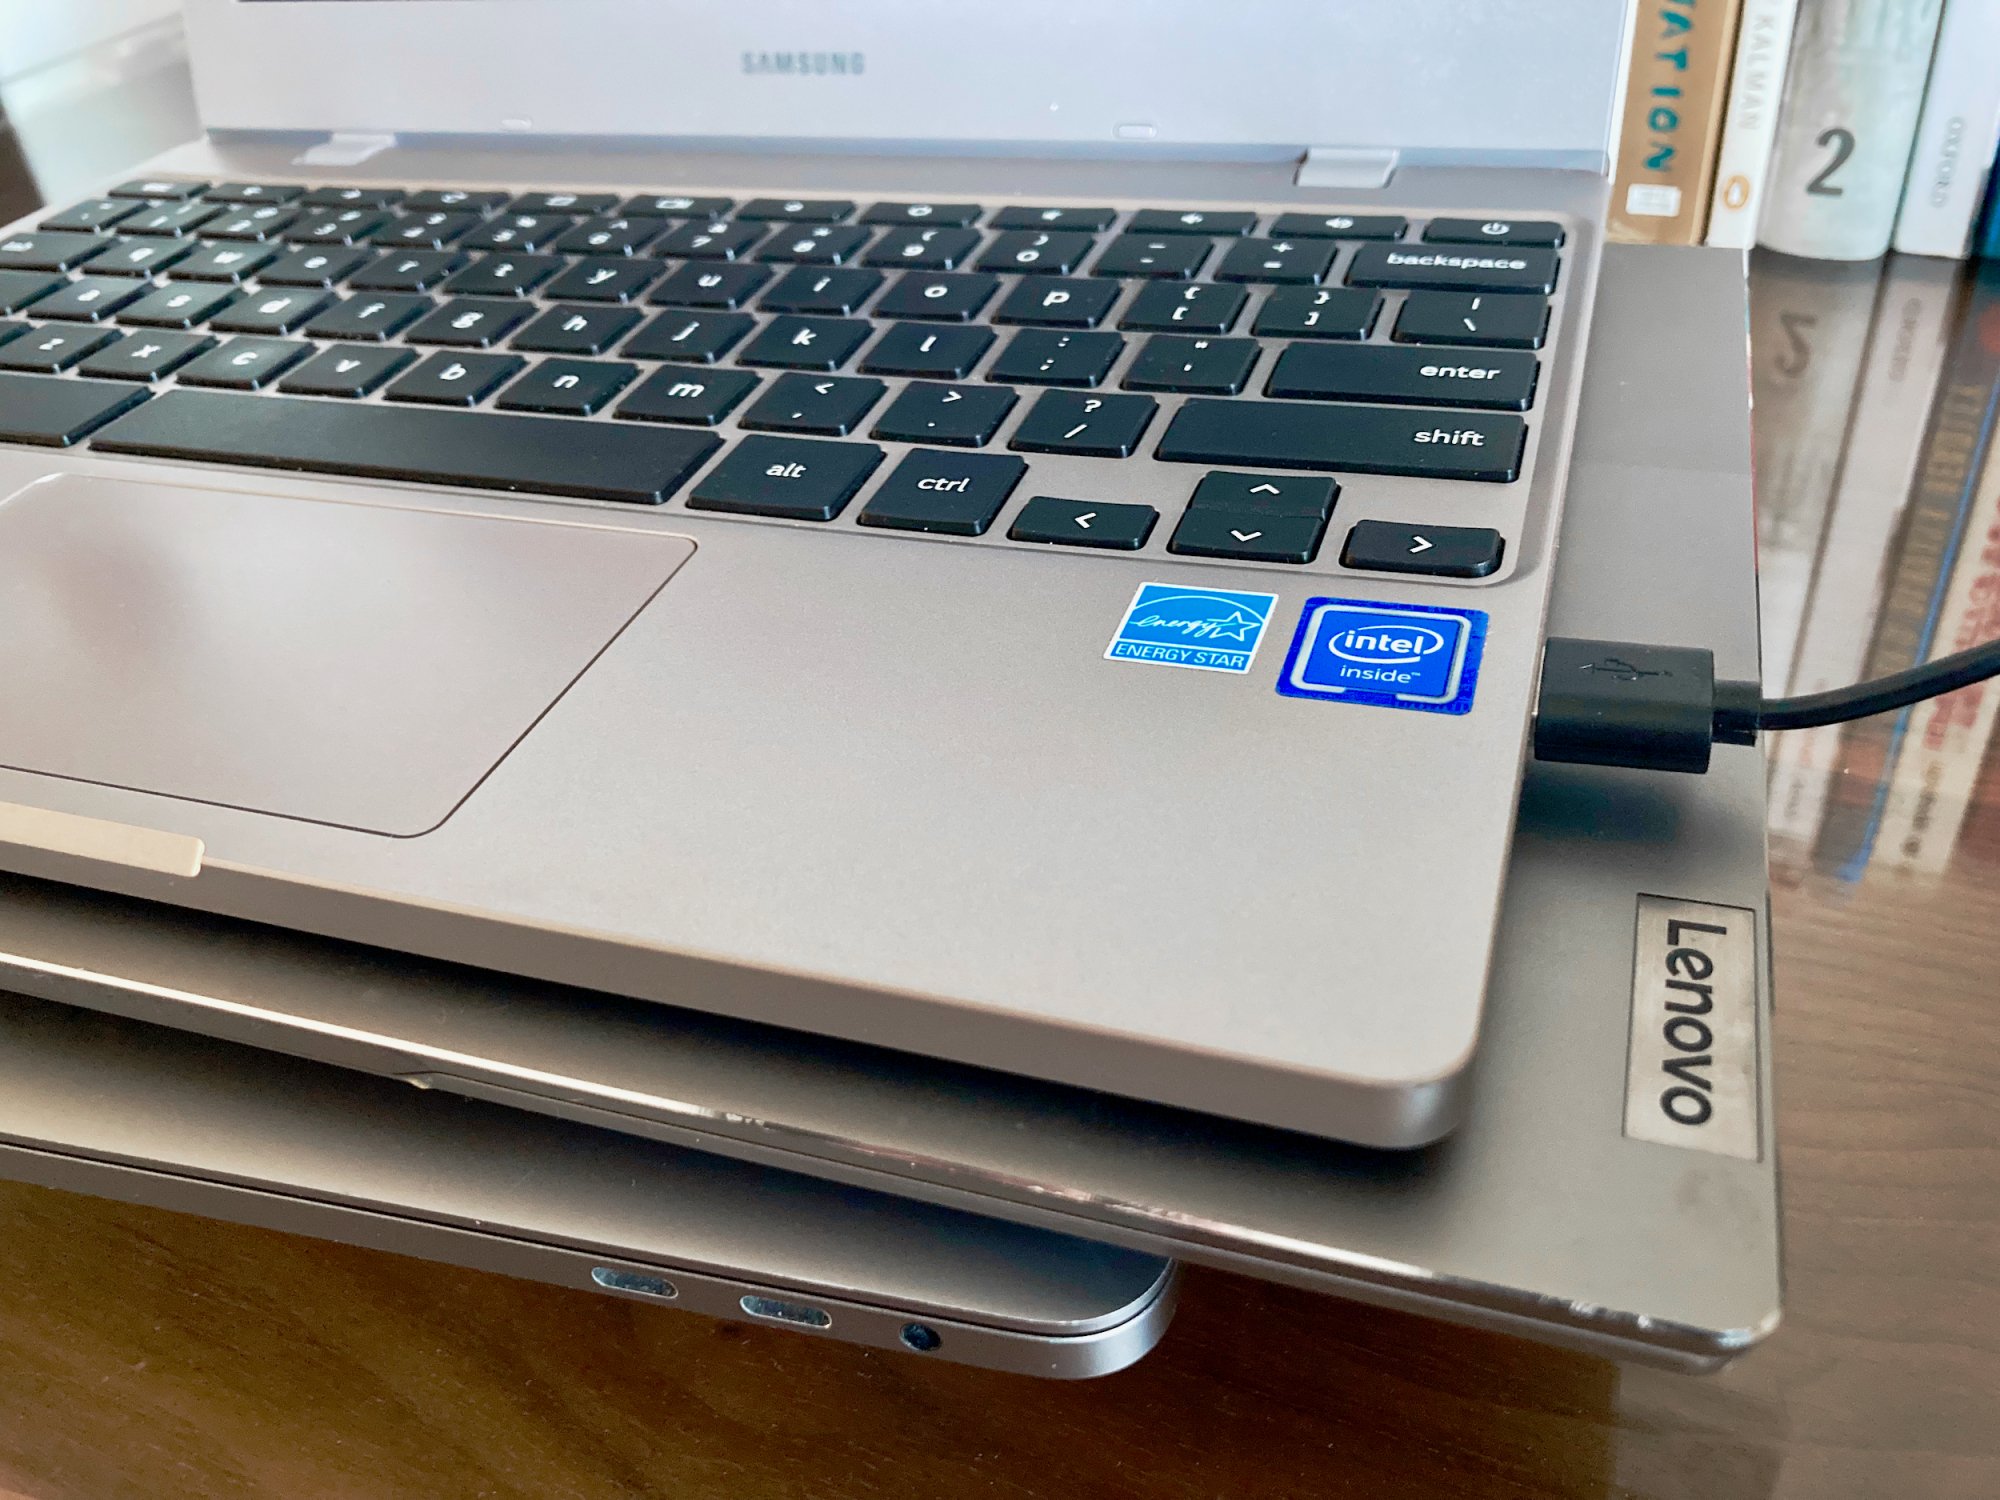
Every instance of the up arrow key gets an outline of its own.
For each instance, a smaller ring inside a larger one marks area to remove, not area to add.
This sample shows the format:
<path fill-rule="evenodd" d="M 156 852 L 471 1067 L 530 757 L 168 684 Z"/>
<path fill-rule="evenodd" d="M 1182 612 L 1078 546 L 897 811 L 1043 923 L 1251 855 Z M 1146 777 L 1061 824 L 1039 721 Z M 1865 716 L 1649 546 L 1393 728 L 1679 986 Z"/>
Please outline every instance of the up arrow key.
<path fill-rule="evenodd" d="M 1248 493 L 1255 494 L 1267 494 L 1276 495 L 1282 493 L 1279 487 L 1266 482 L 1252 486 Z"/>

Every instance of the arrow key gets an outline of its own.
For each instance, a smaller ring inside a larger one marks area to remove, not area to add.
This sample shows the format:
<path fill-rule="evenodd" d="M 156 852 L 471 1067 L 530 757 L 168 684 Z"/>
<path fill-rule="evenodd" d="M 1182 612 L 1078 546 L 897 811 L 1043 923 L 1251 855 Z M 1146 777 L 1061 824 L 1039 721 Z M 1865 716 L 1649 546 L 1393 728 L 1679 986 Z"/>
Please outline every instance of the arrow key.
<path fill-rule="evenodd" d="M 1272 475 L 1218 471 L 1207 474 L 1198 485 L 1190 502 L 1190 509 L 1217 510 L 1242 514 L 1309 517 L 1324 521 L 1331 512 L 1338 494 L 1338 484 L 1331 476 L 1294 474 Z"/>
<path fill-rule="evenodd" d="M 1116 550 L 1137 550 L 1146 543 L 1158 519 L 1158 512 L 1150 506 L 1084 501 L 1036 495 L 1021 510 L 1006 535 L 1012 540 Z"/>
<path fill-rule="evenodd" d="M 1234 511 L 1190 505 L 1168 544 L 1173 553 L 1240 560 L 1300 564 L 1313 561 L 1327 522 L 1324 514 L 1296 515 L 1247 510 Z"/>
<path fill-rule="evenodd" d="M 1504 540 L 1498 531 L 1486 528 L 1413 525 L 1370 520 L 1357 523 L 1349 533 L 1340 561 L 1348 568 L 1445 577 L 1482 578 L 1496 571 L 1504 554 Z"/>

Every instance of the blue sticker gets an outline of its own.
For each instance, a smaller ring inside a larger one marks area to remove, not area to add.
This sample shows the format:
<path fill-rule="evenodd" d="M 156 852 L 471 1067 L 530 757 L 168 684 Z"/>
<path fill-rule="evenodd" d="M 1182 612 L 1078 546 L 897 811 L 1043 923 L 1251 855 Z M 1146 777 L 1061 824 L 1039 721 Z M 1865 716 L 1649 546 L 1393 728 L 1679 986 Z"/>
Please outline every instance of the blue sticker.
<path fill-rule="evenodd" d="M 1276 595 L 1146 583 L 1139 587 L 1105 654 L 1107 658 L 1242 674 L 1250 669 L 1275 604 Z"/>
<path fill-rule="evenodd" d="M 1283 695 L 1449 714 L 1466 714 L 1472 706 L 1486 629 L 1486 615 L 1480 611 L 1330 598 L 1308 599 L 1276 687 Z"/>

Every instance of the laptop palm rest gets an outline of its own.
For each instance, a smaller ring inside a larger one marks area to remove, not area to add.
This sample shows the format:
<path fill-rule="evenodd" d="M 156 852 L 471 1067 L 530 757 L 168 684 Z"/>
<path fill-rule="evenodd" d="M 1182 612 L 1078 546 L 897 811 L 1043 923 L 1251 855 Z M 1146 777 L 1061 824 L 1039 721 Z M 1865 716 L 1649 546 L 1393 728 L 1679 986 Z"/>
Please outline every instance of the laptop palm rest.
<path fill-rule="evenodd" d="M 413 837 L 438 827 L 696 550 L 684 536 L 78 475 L 60 475 L 28 486 L 0 503 L 0 752 L 0 767 L 388 835 Z"/>

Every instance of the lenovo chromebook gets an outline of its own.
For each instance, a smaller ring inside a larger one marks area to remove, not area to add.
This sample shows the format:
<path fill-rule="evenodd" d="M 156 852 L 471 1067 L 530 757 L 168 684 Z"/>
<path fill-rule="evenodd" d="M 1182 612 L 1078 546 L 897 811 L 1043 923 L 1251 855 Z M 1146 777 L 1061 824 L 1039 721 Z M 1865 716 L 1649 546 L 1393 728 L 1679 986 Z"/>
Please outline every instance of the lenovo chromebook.
<path fill-rule="evenodd" d="M 207 137 L 0 235 L 0 863 L 17 872 L 1375 1145 L 1416 1146 L 1454 1128 L 1478 1041 L 1592 306 L 1628 5 L 1592 0 L 1497 8 L 1384 0 L 1028 0 L 1007 6 L 609 0 L 190 0 L 186 14 Z"/>

